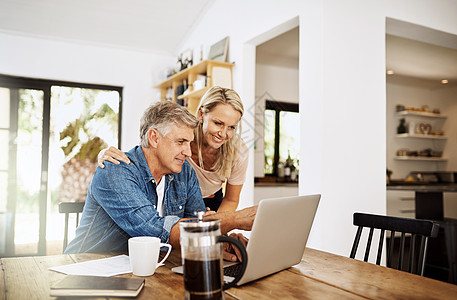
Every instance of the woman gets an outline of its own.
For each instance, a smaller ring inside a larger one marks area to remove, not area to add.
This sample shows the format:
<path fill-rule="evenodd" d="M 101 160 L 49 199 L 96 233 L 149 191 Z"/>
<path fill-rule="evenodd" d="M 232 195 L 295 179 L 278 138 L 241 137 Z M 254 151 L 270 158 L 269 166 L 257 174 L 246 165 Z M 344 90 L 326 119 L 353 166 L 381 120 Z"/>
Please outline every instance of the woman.
<path fill-rule="evenodd" d="M 240 135 L 241 129 L 239 125 L 244 109 L 240 97 L 234 90 L 218 87 L 211 87 L 202 98 L 196 112 L 199 123 L 194 132 L 195 137 L 191 145 L 192 155 L 188 160 L 195 170 L 206 206 L 209 210 L 219 212 L 236 210 L 239 202 L 240 193 L 245 180 L 248 161 L 248 150 Z M 116 148 L 112 147 L 100 152 L 98 163 L 100 167 L 104 168 L 103 161 L 107 160 L 119 164 L 118 159 L 127 163 L 130 162 L 125 154 Z M 226 181 L 224 197 L 222 187 Z"/>

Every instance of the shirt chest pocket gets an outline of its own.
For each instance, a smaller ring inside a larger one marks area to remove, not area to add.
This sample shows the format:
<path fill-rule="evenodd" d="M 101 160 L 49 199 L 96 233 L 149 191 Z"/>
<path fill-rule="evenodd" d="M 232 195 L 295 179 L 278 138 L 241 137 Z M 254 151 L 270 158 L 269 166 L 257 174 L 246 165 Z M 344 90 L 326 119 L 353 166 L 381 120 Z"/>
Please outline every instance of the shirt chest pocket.
<path fill-rule="evenodd" d="M 172 181 L 166 193 L 168 199 L 167 204 L 168 204 L 167 213 L 170 215 L 175 215 L 180 217 L 184 217 L 186 205 L 188 199 L 186 193 L 185 184 L 179 181 Z"/>
<path fill-rule="evenodd" d="M 183 217 L 186 203 L 186 198 L 182 198 L 180 199 L 176 199 L 171 201 L 170 204 L 170 215 L 175 215 L 181 217 Z"/>

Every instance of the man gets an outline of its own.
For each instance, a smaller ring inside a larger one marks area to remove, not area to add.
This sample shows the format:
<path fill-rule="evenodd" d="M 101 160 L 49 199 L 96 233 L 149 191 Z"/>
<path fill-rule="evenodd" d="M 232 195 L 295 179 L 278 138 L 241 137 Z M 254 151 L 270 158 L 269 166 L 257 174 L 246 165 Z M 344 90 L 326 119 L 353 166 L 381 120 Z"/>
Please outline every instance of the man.
<path fill-rule="evenodd" d="M 194 218 L 195 211 L 206 210 L 194 170 L 186 160 L 191 154 L 190 143 L 194 138 L 194 130 L 198 120 L 184 108 L 172 102 L 159 102 L 146 110 L 141 120 L 140 127 L 141 145 L 135 147 L 126 153 L 130 160 L 130 164 L 121 163 L 121 165 L 106 164 L 104 169 L 98 168 L 89 187 L 83 214 L 74 239 L 68 246 L 64 253 L 119 251 L 128 251 L 128 238 L 136 236 L 155 236 L 160 238 L 162 242 L 169 243 L 175 248 L 179 248 L 179 221 L 183 218 Z M 211 217 L 221 219 L 221 231 L 223 235 L 233 229 L 250 230 L 256 213 L 256 207 L 235 212 L 212 214 Z"/>

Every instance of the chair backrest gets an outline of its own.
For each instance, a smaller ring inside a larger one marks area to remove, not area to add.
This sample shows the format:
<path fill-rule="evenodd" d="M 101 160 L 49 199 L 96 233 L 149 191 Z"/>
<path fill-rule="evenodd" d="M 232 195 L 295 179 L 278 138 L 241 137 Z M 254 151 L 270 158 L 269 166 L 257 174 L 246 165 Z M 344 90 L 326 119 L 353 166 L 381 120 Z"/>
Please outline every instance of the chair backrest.
<path fill-rule="evenodd" d="M 387 267 L 405 271 L 423 276 L 428 244 L 428 238 L 437 236 L 439 227 L 438 223 L 429 220 L 411 219 L 360 213 L 354 213 L 353 218 L 353 224 L 358 227 L 351 252 L 350 258 L 355 258 L 363 228 L 366 227 L 370 229 L 364 256 L 364 262 L 368 261 L 374 230 L 379 228 L 380 232 L 377 254 L 376 265 L 380 265 L 383 248 L 383 244 L 386 231 L 390 231 L 390 240 L 387 253 Z M 398 264 L 394 266 L 393 261 L 395 238 L 396 232 L 401 233 L 398 256 Z M 409 246 L 409 263 L 406 270 L 404 268 L 405 247 L 407 234 L 411 239 Z M 419 244 L 419 253 L 417 250 L 418 242 Z M 419 242 L 416 238 L 420 238 Z"/>
<path fill-rule="evenodd" d="M 63 246 L 63 250 L 64 252 L 66 248 L 68 243 L 68 232 L 69 224 L 68 226 L 69 218 L 69 214 L 72 213 L 76 213 L 76 227 L 78 226 L 79 220 L 79 213 L 83 212 L 83 210 L 85 202 L 61 202 L 58 204 L 59 208 L 59 213 L 65 213 L 65 222 L 64 235 Z"/>

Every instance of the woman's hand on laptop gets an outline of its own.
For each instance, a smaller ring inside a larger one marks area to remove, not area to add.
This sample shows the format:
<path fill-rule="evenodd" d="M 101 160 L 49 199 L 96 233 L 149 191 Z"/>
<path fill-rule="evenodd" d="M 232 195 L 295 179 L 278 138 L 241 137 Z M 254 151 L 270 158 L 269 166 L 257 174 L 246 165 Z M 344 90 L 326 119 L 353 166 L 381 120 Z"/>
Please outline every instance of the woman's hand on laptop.
<path fill-rule="evenodd" d="M 225 234 L 235 229 L 242 230 L 251 231 L 253 224 L 257 211 L 257 206 L 252 206 L 254 207 L 249 207 L 241 210 L 233 211 L 227 211 L 213 214 L 209 217 L 213 218 L 220 219 L 221 223 L 220 229 L 222 234 Z"/>
<path fill-rule="evenodd" d="M 252 206 L 235 212 L 235 223 L 236 225 L 235 229 L 251 231 L 252 227 L 257 211 L 257 206 Z"/>
<path fill-rule="evenodd" d="M 242 259 L 241 254 L 237 247 L 233 246 L 233 244 L 229 243 L 223 243 L 223 258 L 224 260 L 233 261 L 240 261 L 241 263 Z M 242 243 L 244 247 L 246 247 L 248 242 L 248 239 L 240 233 L 233 233 L 229 235 L 229 236 L 236 239 Z"/>

